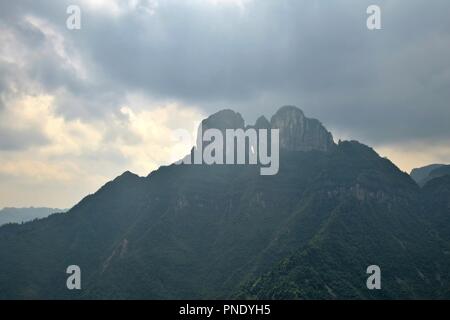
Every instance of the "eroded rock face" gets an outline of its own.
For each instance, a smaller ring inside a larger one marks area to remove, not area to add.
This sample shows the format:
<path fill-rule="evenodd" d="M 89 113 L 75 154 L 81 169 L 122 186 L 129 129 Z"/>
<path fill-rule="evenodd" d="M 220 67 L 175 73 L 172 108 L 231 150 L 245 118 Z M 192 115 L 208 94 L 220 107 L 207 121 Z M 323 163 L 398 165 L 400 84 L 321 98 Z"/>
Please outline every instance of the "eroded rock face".
<path fill-rule="evenodd" d="M 256 121 L 254 127 L 254 128 L 259 129 L 271 129 L 271 125 L 269 121 L 268 121 L 266 117 L 262 116 L 260 116 Z"/>
<path fill-rule="evenodd" d="M 234 111 L 230 109 L 225 109 L 215 113 L 207 118 L 203 120 L 199 126 L 197 134 L 197 140 L 196 144 L 197 148 L 201 150 L 207 147 L 211 142 L 206 142 L 202 140 L 204 133 L 209 129 L 217 129 L 221 131 L 223 136 L 223 154 L 227 154 L 232 151 L 227 149 L 226 136 L 226 129 L 245 129 L 245 122 L 240 113 Z"/>
<path fill-rule="evenodd" d="M 324 151 L 331 151 L 335 146 L 332 135 L 326 129 L 318 120 L 305 117 L 302 111 L 296 107 L 292 106 L 284 106 L 277 111 L 275 115 L 271 117 L 271 128 L 280 130 L 280 148 L 283 149 L 293 151 L 309 151 L 313 150 Z"/>
<path fill-rule="evenodd" d="M 321 151 L 331 151 L 335 146 L 332 135 L 318 120 L 305 117 L 304 113 L 299 108 L 292 106 L 284 106 L 277 111 L 269 121 L 263 116 L 259 117 L 254 125 L 246 127 L 245 122 L 240 114 L 229 109 L 220 111 L 203 120 L 201 126 L 204 131 L 211 128 L 219 129 L 225 135 L 225 129 L 242 129 L 246 128 L 265 129 L 280 129 L 280 149 L 292 151 L 310 151 L 314 150 Z M 197 145 L 202 142 L 198 140 Z M 203 142 L 203 147 L 207 144 Z M 200 134 L 197 138 L 200 139 Z"/>
<path fill-rule="evenodd" d="M 239 128 L 243 129 L 245 126 L 245 122 L 241 115 L 241 114 L 229 109 L 225 109 L 213 114 L 207 118 L 203 120 L 201 124 L 203 131 L 213 128 L 218 129 L 224 132 L 226 128 L 227 129 L 239 129 Z"/>

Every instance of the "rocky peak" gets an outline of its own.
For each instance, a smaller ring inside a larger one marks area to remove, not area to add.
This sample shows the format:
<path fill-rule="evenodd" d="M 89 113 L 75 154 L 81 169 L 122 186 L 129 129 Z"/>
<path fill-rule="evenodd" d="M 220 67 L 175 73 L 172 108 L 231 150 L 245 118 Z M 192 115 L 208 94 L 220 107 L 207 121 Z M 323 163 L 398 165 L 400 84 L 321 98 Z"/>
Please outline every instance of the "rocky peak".
<path fill-rule="evenodd" d="M 271 118 L 271 128 L 280 130 L 280 148 L 283 149 L 293 151 L 309 151 L 313 150 L 328 151 L 335 147 L 332 135 L 326 129 L 318 120 L 305 117 L 303 111 L 294 106 L 284 106 L 277 111 Z"/>
<path fill-rule="evenodd" d="M 260 129 L 280 129 L 280 148 L 285 150 L 294 151 L 309 151 L 313 150 L 324 151 L 331 151 L 335 146 L 331 133 L 316 119 L 307 118 L 304 114 L 302 110 L 294 106 L 284 106 L 277 111 L 272 117 L 270 121 L 264 116 L 260 116 L 256 121 L 255 126 L 245 126 L 245 122 L 240 113 L 227 109 L 219 111 L 203 120 L 198 129 L 202 128 L 203 132 L 208 129 L 213 128 L 221 130 L 225 137 L 225 129 L 253 128 Z M 197 134 L 197 146 L 201 143 L 205 146 L 208 144 L 201 141 L 201 135 Z"/>
<path fill-rule="evenodd" d="M 269 129 L 271 128 L 271 124 L 270 123 L 265 116 L 260 116 L 256 121 L 254 127 L 254 128 L 259 129 Z"/>
<path fill-rule="evenodd" d="M 217 112 L 202 121 L 201 125 L 204 131 L 208 129 L 213 128 L 218 129 L 222 131 L 226 129 L 233 129 L 244 128 L 245 122 L 240 113 L 234 111 L 229 109 L 225 109 Z"/>
<path fill-rule="evenodd" d="M 203 120 L 199 126 L 197 134 L 197 140 L 196 145 L 198 149 L 201 145 L 203 149 L 211 142 L 206 142 L 202 141 L 203 134 L 206 130 L 211 129 L 217 129 L 221 131 L 223 135 L 224 139 L 224 155 L 227 152 L 226 147 L 226 138 L 225 140 L 226 133 L 226 129 L 245 129 L 245 122 L 241 114 L 230 109 L 225 109 L 217 112 L 211 115 L 207 118 Z"/>

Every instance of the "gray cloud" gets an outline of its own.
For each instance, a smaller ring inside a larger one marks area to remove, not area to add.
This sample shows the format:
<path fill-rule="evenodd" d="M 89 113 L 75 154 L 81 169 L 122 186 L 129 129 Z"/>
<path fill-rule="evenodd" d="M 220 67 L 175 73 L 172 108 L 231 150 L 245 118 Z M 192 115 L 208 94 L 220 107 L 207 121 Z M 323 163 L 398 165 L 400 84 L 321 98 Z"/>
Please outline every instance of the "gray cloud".
<path fill-rule="evenodd" d="M 358 0 L 334 1 L 264 0 L 246 2 L 245 9 L 229 6 L 200 5 L 201 1 L 160 1 L 154 16 L 140 10 L 128 11 L 115 16 L 103 11 L 82 7 L 82 31 L 65 30 L 65 7 L 77 1 L 18 1 L 0 4 L 0 19 L 18 34 L 19 40 L 31 50 L 45 46 L 45 36 L 25 24 L 16 22 L 26 15 L 33 15 L 49 22 L 66 38 L 68 50 L 78 54 L 89 72 L 89 81 L 66 69 L 51 50 L 40 50 L 39 61 L 30 61 L 23 71 L 22 82 L 35 81 L 45 90 L 56 93 L 59 112 L 67 117 L 99 117 L 118 108 L 127 92 L 140 92 L 153 99 L 172 100 L 200 106 L 207 113 L 226 107 L 234 108 L 252 121 L 260 114 L 270 115 L 282 104 L 297 104 L 309 115 L 319 118 L 328 126 L 345 132 L 368 143 L 381 144 L 420 140 L 446 141 L 450 136 L 450 92 L 450 23 L 448 16 L 450 5 L 447 0 L 424 1 L 420 0 L 376 1 L 382 8 L 382 31 L 369 31 L 366 27 L 366 8 L 375 1 Z M 6 88 L 0 80 L 1 91 Z"/>
<path fill-rule="evenodd" d="M 49 141 L 47 137 L 37 130 L 30 129 L 26 130 L 8 129 L 0 127 L 0 151 L 15 151 L 24 150 L 32 146 L 41 145 L 45 145 Z"/>

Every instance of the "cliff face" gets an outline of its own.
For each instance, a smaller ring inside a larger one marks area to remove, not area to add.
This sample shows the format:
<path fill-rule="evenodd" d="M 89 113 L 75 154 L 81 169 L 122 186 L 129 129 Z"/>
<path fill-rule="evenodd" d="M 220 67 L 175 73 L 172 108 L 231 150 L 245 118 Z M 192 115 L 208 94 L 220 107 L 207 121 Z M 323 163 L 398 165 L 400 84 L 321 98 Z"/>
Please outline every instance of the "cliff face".
<path fill-rule="evenodd" d="M 284 106 L 277 111 L 275 115 L 271 119 L 271 127 L 275 129 L 280 129 L 280 148 L 283 149 L 293 151 L 309 151 L 313 150 L 326 151 L 332 150 L 335 146 L 332 135 L 326 129 L 318 120 L 305 117 L 305 116 L 301 110 L 293 106 Z"/>
<path fill-rule="evenodd" d="M 211 128 L 218 129 L 225 135 L 225 129 L 244 129 L 245 125 L 245 122 L 240 113 L 235 112 L 229 109 L 224 109 L 226 110 L 221 110 L 205 119 L 201 123 L 199 129 L 202 128 L 203 132 Z"/>
<path fill-rule="evenodd" d="M 254 126 L 247 126 L 247 128 L 266 129 L 280 129 L 280 149 L 292 151 L 309 151 L 313 150 L 322 151 L 330 151 L 336 146 L 333 140 L 332 134 L 316 119 L 307 118 L 299 108 L 292 106 L 284 106 L 277 111 L 272 117 L 270 122 L 263 116 L 259 117 Z M 231 110 L 222 110 L 203 120 L 201 125 L 204 131 L 210 128 L 216 128 L 223 132 L 227 129 L 236 129 L 245 127 L 245 122 L 241 115 Z"/>

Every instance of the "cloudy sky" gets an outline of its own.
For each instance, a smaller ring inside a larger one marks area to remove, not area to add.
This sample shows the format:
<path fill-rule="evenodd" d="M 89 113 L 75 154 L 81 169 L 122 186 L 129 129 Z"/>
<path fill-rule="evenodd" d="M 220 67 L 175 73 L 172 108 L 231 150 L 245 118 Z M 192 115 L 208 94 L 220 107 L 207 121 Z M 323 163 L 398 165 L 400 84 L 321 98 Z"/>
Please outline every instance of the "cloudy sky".
<path fill-rule="evenodd" d="M 307 116 L 320 119 L 337 139 L 355 139 L 372 146 L 383 156 L 387 156 L 403 170 L 435 162 L 450 164 L 450 2 L 446 0 L 370 0 L 90 0 L 4 0 L 0 5 L 0 206 L 38 206 L 69 207 L 126 169 L 144 175 L 186 151 L 186 146 L 175 145 L 170 136 L 174 129 L 183 128 L 193 132 L 203 117 L 220 109 L 231 108 L 240 112 L 251 123 L 261 114 L 270 117 L 278 107 L 288 104 L 302 108 Z M 382 30 L 368 30 L 366 9 L 372 3 L 381 7 Z M 69 30 L 66 26 L 68 5 L 78 5 L 81 10 L 81 30 Z"/>

